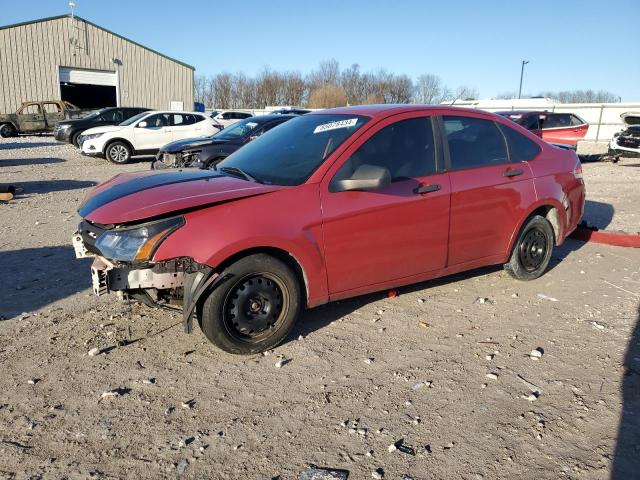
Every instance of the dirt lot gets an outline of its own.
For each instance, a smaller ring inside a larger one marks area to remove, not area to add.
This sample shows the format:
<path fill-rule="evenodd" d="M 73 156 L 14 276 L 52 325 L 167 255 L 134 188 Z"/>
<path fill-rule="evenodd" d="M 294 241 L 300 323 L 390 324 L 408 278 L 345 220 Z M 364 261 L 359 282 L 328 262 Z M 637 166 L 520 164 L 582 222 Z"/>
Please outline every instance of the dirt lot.
<path fill-rule="evenodd" d="M 397 299 L 375 294 L 307 311 L 290 341 L 269 354 L 237 358 L 213 349 L 198 330 L 192 335 L 182 333 L 179 314 L 91 296 L 88 262 L 74 260 L 69 240 L 77 224 L 75 208 L 90 185 L 122 171 L 149 167 L 145 162 L 122 167 L 79 156 L 71 147 L 57 145 L 49 136 L 0 140 L 0 183 L 12 182 L 24 190 L 14 201 L 0 206 L 0 355 L 0 478 L 168 478 L 295 479 L 310 463 L 349 470 L 351 479 L 369 478 L 380 467 L 386 479 L 513 478 L 640 478 L 640 251 L 570 241 L 555 251 L 551 270 L 536 282 L 516 282 L 496 266 L 400 290 Z M 614 230 L 638 230 L 640 161 L 625 159 L 618 165 L 591 163 L 583 165 L 588 190 L 587 221 Z M 402 439 L 416 455 L 388 448 Z M 291 361 L 281 368 L 274 367 L 280 354 Z"/>

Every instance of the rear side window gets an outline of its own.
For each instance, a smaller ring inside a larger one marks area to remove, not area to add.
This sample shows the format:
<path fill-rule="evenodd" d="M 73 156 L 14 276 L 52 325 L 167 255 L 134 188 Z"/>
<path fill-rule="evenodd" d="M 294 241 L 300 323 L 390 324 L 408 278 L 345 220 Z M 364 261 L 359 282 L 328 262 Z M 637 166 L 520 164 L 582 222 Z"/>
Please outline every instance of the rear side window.
<path fill-rule="evenodd" d="M 584 124 L 585 122 L 581 119 L 575 115 L 571 115 L 571 125 L 574 126 L 579 126 Z"/>
<path fill-rule="evenodd" d="M 567 127 L 571 126 L 571 114 L 547 114 L 547 116 L 544 123 L 543 128 L 547 129 L 550 128 L 560 128 Z"/>
<path fill-rule="evenodd" d="M 539 115 L 537 114 L 532 114 L 534 115 L 529 115 L 527 116 L 519 122 L 520 125 L 529 130 L 539 130 L 540 128 Z"/>
<path fill-rule="evenodd" d="M 504 137 L 493 121 L 475 118 L 458 116 L 444 116 L 443 120 L 448 146 L 452 170 L 459 169 L 473 168 L 508 163 L 508 157 Z"/>
<path fill-rule="evenodd" d="M 44 103 L 44 109 L 46 113 L 61 113 L 61 107 L 56 103 Z"/>
<path fill-rule="evenodd" d="M 423 117 L 403 120 L 387 126 L 376 133 L 353 153 L 336 174 L 333 181 L 350 178 L 357 168 L 364 164 L 379 166 L 388 169 L 391 175 L 392 181 L 425 176 L 434 174 L 436 170 L 435 144 L 431 119 Z"/>
<path fill-rule="evenodd" d="M 512 162 L 519 162 L 531 160 L 533 158 L 542 150 L 540 148 L 536 143 L 510 127 L 500 124 L 498 124 L 500 128 L 507 140 L 510 160 Z"/>

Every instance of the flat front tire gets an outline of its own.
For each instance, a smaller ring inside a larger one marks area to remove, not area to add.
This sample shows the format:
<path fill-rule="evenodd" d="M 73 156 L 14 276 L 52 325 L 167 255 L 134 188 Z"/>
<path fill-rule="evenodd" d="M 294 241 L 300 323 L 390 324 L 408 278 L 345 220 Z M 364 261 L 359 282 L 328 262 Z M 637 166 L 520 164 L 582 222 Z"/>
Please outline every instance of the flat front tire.
<path fill-rule="evenodd" d="M 539 215 L 535 215 L 528 220 L 523 227 L 517 239 L 508 263 L 504 264 L 504 269 L 513 277 L 520 280 L 532 280 L 538 278 L 544 273 L 548 266 L 552 254 L 554 243 L 554 232 L 552 227 L 547 219 Z"/>
<path fill-rule="evenodd" d="M 4 125 L 0 125 L 0 137 L 4 138 L 8 138 L 13 136 L 16 134 L 15 129 L 11 124 L 2 124 Z"/>
<path fill-rule="evenodd" d="M 296 274 L 287 264 L 276 258 L 266 254 L 255 254 L 243 258 L 234 263 L 221 272 L 221 277 L 229 275 L 228 279 L 208 294 L 199 313 L 199 321 L 202 331 L 211 342 L 224 351 L 235 354 L 250 354 L 262 352 L 273 348 L 285 340 L 293 327 L 302 307 L 302 294 L 300 282 Z"/>
<path fill-rule="evenodd" d="M 132 154 L 131 149 L 128 145 L 123 142 L 116 141 L 108 145 L 105 151 L 106 158 L 113 163 L 118 164 L 125 164 L 129 162 Z"/>

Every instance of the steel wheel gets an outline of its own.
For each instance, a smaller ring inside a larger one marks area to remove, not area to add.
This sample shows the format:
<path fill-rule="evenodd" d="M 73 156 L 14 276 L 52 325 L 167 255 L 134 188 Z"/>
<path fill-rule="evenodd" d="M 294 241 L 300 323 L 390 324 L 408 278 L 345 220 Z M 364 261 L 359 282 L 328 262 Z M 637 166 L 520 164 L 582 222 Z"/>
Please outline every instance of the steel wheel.
<path fill-rule="evenodd" d="M 258 273 L 240 278 L 229 290 L 222 306 L 222 319 L 227 332 L 235 339 L 251 343 L 257 342 L 273 334 L 281 325 L 287 313 L 287 307 L 289 300 L 289 293 L 283 281 L 271 273 Z"/>
<path fill-rule="evenodd" d="M 537 270 L 542 264 L 546 257 L 547 248 L 547 238 L 544 232 L 539 227 L 534 227 L 526 233 L 519 247 L 519 255 L 522 265 L 526 271 L 531 272 Z"/>

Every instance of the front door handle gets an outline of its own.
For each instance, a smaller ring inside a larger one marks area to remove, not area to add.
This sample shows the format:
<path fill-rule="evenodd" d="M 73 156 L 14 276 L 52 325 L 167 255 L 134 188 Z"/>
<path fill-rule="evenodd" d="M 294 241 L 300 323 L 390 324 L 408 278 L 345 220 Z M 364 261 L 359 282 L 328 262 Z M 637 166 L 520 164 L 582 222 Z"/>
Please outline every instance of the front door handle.
<path fill-rule="evenodd" d="M 521 175 L 524 173 L 523 169 L 507 169 L 506 171 L 505 169 L 504 176 L 507 177 L 512 177 Z"/>
<path fill-rule="evenodd" d="M 431 184 L 433 185 L 428 185 L 419 187 L 414 190 L 415 193 L 420 194 L 428 193 L 437 191 L 441 189 L 441 185 L 437 184 Z"/>

